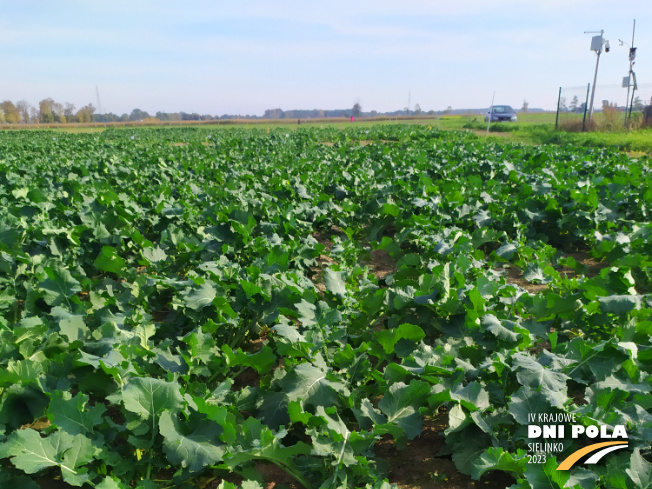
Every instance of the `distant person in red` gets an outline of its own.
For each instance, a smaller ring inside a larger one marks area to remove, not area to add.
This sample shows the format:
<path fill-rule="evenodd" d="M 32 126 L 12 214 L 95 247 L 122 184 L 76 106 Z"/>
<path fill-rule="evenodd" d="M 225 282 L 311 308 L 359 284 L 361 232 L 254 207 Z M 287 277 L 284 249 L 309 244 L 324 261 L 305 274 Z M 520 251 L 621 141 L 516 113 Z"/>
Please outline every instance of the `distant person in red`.
<path fill-rule="evenodd" d="M 355 118 L 354 116 L 351 116 L 351 122 L 354 122 Z"/>

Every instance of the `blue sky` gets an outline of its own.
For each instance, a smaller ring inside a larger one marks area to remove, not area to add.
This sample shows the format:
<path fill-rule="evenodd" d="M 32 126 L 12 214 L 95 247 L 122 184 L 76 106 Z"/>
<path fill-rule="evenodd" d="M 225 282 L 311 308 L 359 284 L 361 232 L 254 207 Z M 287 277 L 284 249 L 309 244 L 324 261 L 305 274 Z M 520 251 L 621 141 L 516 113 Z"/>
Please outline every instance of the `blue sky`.
<path fill-rule="evenodd" d="M 48 1 L 24 0 L 20 2 L 2 2 L 0 55 L 3 68 L 0 99 L 25 100 L 34 105 L 46 97 L 80 106 L 90 102 L 97 105 L 95 87 L 99 88 L 102 110 L 122 114 L 136 107 L 154 114 L 157 110 L 225 114 L 261 114 L 268 108 L 334 109 L 351 107 L 358 99 L 364 110 L 393 111 L 418 103 L 422 109 L 488 107 L 495 89 L 497 102 L 520 107 L 525 99 L 531 107 L 555 108 L 559 86 L 584 86 L 593 79 L 596 56 L 589 49 L 591 36 L 583 31 L 604 29 L 612 51 L 602 54 L 597 84 L 610 86 L 596 94 L 596 104 L 604 97 L 624 103 L 626 90 L 618 88 L 629 67 L 626 47 L 619 47 L 618 37 L 631 44 L 632 22 L 636 18 L 637 76 L 643 97 L 652 97 L 652 1 L 636 0 L 625 3 L 601 0 L 464 0 L 448 1 L 390 0 L 317 2 L 292 0 L 246 2 L 142 0 L 68 0 Z"/>

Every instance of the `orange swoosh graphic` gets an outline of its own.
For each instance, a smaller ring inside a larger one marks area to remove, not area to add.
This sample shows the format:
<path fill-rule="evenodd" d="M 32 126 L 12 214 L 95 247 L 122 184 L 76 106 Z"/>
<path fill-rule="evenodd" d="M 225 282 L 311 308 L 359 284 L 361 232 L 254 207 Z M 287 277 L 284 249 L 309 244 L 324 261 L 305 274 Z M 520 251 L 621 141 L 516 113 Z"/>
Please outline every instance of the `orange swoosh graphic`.
<path fill-rule="evenodd" d="M 557 470 L 568 470 L 580 459 L 584 456 L 592 452 L 604 447 L 616 445 L 627 445 L 627 442 L 617 441 L 610 442 L 604 442 L 593 444 L 576 451 L 570 455 L 558 466 Z"/>

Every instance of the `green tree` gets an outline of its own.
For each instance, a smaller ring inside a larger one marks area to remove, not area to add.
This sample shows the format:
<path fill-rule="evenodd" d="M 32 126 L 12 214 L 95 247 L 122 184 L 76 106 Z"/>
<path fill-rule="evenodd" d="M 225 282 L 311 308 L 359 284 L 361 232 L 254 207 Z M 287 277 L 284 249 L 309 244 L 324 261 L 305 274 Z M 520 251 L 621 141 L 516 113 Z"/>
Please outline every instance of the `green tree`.
<path fill-rule="evenodd" d="M 577 95 L 574 95 L 572 99 L 569 108 L 571 112 L 577 112 L 579 104 L 579 100 Z"/>
<path fill-rule="evenodd" d="M 63 104 L 55 102 L 52 106 L 52 112 L 54 117 L 54 121 L 57 122 L 65 123 L 66 121 Z"/>
<path fill-rule="evenodd" d="M 78 122 L 83 123 L 88 123 L 93 121 L 93 116 L 96 109 L 91 102 L 87 105 L 78 110 L 75 116 Z"/>
<path fill-rule="evenodd" d="M 39 112 L 37 108 L 33 106 L 30 106 L 29 111 L 29 121 L 32 123 L 38 123 L 39 121 Z"/>
<path fill-rule="evenodd" d="M 52 112 L 52 107 L 55 101 L 51 98 L 47 98 L 39 101 L 39 120 L 44 123 L 49 123 L 54 122 L 54 116 Z"/>
<path fill-rule="evenodd" d="M 24 123 L 30 123 L 30 111 L 31 105 L 25 100 L 21 100 L 16 103 L 16 108 L 20 115 L 21 121 Z"/>
<path fill-rule="evenodd" d="M 6 100 L 0 104 L 0 108 L 4 115 L 5 122 L 10 123 L 19 123 L 21 119 L 20 114 L 13 102 Z"/>
<path fill-rule="evenodd" d="M 353 117 L 358 118 L 360 117 L 362 112 L 362 108 L 359 102 L 356 102 L 353 107 L 352 109 L 352 113 Z"/>
<path fill-rule="evenodd" d="M 133 109 L 129 117 L 130 122 L 131 121 L 140 121 L 148 118 L 151 116 L 145 111 L 140 110 L 142 109 L 136 108 L 134 109 Z"/>
<path fill-rule="evenodd" d="M 75 108 L 76 108 L 74 104 L 67 102 L 65 105 L 63 113 L 67 122 L 74 122 L 76 121 L 75 114 Z"/>

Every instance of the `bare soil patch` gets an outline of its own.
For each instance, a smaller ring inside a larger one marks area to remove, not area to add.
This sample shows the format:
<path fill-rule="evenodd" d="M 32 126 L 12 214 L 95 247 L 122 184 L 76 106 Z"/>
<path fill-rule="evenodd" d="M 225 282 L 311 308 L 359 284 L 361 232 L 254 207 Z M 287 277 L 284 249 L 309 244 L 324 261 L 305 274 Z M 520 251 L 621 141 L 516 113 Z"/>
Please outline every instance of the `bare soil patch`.
<path fill-rule="evenodd" d="M 505 267 L 503 269 L 508 280 L 508 282 L 512 283 L 526 290 L 531 294 L 535 294 L 543 290 L 547 289 L 548 286 L 545 284 L 535 284 L 528 281 L 523 278 L 523 271 L 516 267 Z"/>
<path fill-rule="evenodd" d="M 397 270 L 396 261 L 384 250 L 381 249 L 371 250 L 370 257 L 371 259 L 361 262 L 369 267 L 371 273 L 379 280 L 383 279 L 387 276 L 396 272 Z"/>
<path fill-rule="evenodd" d="M 558 269 L 559 273 L 569 278 L 574 278 L 581 275 L 591 278 L 597 276 L 602 269 L 610 265 L 605 262 L 598 262 L 586 251 L 567 253 L 567 256 L 572 258 L 587 271 L 583 274 L 579 274 L 574 270 L 568 266 L 564 266 Z M 532 294 L 535 294 L 547 288 L 547 284 L 537 284 L 529 282 L 523 278 L 523 271 L 516 267 L 508 266 L 501 269 L 505 274 L 508 282 L 517 285 Z"/>
<path fill-rule="evenodd" d="M 303 486 L 297 482 L 294 478 L 282 469 L 271 463 L 259 462 L 255 464 L 256 469 L 262 476 L 265 483 L 265 489 L 273 489 L 277 486 L 282 487 L 286 487 L 289 489 L 303 489 Z"/>
<path fill-rule="evenodd" d="M 318 266 L 310 269 L 314 276 L 312 280 L 319 292 L 323 295 L 326 291 L 326 287 L 323 283 L 322 278 L 323 270 L 332 264 L 337 263 L 336 261 L 327 254 L 322 253 L 317 258 Z M 332 239 L 332 235 L 345 236 L 345 234 L 341 229 L 334 225 L 332 225 L 328 232 L 316 231 L 311 234 L 320 244 L 324 245 L 327 252 L 330 253 L 334 245 Z"/>
<path fill-rule="evenodd" d="M 444 413 L 424 419 L 424 430 L 420 436 L 411 441 L 404 447 L 397 447 L 391 438 L 385 438 L 376 445 L 376 455 L 385 459 L 389 462 L 392 470 L 389 476 L 389 481 L 396 484 L 402 489 L 461 489 L 474 488 L 501 489 L 512 485 L 515 481 L 506 474 L 494 472 L 479 481 L 475 481 L 458 471 L 450 457 L 442 457 L 437 455 L 445 446 L 443 432 L 448 426 L 448 413 Z"/>
<path fill-rule="evenodd" d="M 331 251 L 333 247 L 332 236 L 335 235 L 343 237 L 347 235 L 339 227 L 335 225 L 331 225 L 328 231 L 316 231 L 311 234 L 319 243 L 324 245 L 329 252 Z"/>
<path fill-rule="evenodd" d="M 507 474 L 493 471 L 476 481 L 458 471 L 450 457 L 437 455 L 445 445 L 443 433 L 448 426 L 448 413 L 441 413 L 433 417 L 425 417 L 424 422 L 424 431 L 419 437 L 407 442 L 407 446 L 397 446 L 391 436 L 387 435 L 377 442 L 374 448 L 376 456 L 384 459 L 390 466 L 389 482 L 395 484 L 402 489 L 470 489 L 474 488 L 503 489 L 516 482 Z M 304 489 L 293 477 L 277 466 L 270 463 L 256 462 L 256 470 L 262 475 L 265 489 L 283 488 L 292 489 Z M 220 477 L 208 481 L 202 487 L 215 489 L 221 481 Z M 241 482 L 241 477 L 231 474 L 226 480 L 237 483 Z"/>
<path fill-rule="evenodd" d="M 568 256 L 573 258 L 578 263 L 587 267 L 586 277 L 590 278 L 598 275 L 603 268 L 609 267 L 609 264 L 605 262 L 598 262 L 587 252 L 577 252 L 573 253 L 568 253 Z M 566 274 L 569 278 L 577 275 L 575 271 L 567 267 L 562 267 L 561 272 Z"/>

